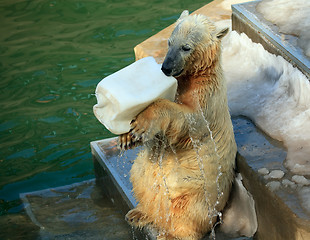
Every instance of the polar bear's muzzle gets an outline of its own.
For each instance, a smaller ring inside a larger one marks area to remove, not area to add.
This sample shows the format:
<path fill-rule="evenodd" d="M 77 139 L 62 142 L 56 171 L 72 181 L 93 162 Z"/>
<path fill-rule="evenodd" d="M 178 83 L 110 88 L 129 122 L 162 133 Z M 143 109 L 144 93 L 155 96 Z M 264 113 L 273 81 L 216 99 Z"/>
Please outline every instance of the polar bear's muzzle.
<path fill-rule="evenodd" d="M 172 76 L 177 77 L 181 75 L 183 73 L 184 67 L 185 62 L 184 59 L 178 48 L 169 48 L 168 52 L 162 65 L 162 67 L 161 69 L 166 76 Z"/>

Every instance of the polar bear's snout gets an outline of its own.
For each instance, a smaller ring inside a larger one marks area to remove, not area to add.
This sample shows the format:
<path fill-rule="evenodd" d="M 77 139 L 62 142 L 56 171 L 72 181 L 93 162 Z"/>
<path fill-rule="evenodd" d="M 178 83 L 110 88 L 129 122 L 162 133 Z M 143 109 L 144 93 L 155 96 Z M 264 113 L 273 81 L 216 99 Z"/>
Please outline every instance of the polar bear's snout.
<path fill-rule="evenodd" d="M 171 76 L 172 70 L 172 68 L 168 68 L 170 67 L 166 65 L 168 64 L 165 65 L 163 64 L 161 69 L 163 73 L 167 76 Z"/>
<path fill-rule="evenodd" d="M 168 52 L 164 61 L 161 69 L 166 76 L 172 76 L 176 77 L 180 76 L 184 69 L 184 64 L 185 64 L 184 60 L 181 55 L 177 48 L 169 48 Z"/>

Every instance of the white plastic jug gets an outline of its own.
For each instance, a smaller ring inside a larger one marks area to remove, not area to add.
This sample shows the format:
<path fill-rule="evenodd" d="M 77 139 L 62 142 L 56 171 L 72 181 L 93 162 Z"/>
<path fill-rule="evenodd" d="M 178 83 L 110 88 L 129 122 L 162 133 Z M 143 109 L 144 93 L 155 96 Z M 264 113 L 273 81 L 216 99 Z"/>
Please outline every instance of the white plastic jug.
<path fill-rule="evenodd" d="M 174 101 L 177 87 L 177 82 L 175 78 L 165 76 L 161 70 L 161 65 L 156 63 L 155 59 L 152 57 L 147 57 L 133 63 L 130 65 L 103 79 L 98 83 L 95 94 L 97 98 L 97 103 L 93 108 L 94 113 L 98 120 L 110 131 L 115 134 L 122 134 L 128 132 L 130 129 L 130 123 L 140 112 L 157 99 L 164 98 Z"/>

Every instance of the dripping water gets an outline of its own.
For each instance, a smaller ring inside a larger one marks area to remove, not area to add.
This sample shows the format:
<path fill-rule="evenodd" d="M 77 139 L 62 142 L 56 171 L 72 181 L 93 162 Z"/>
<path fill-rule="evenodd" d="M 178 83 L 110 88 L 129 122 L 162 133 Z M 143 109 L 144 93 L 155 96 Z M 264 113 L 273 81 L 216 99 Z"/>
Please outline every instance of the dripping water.
<path fill-rule="evenodd" d="M 195 149 L 198 163 L 202 178 L 203 178 L 204 182 L 203 188 L 205 197 L 205 200 L 209 208 L 208 200 L 210 195 L 209 194 L 206 187 L 206 178 L 204 170 L 204 166 L 203 161 L 199 154 L 199 150 L 201 150 L 201 148 L 199 140 L 194 139 L 194 138 L 195 137 L 191 136 L 191 132 L 194 132 L 196 129 L 192 126 L 194 126 L 196 122 L 193 116 L 188 116 L 190 131 L 189 130 L 189 135 L 194 148 Z M 208 212 L 210 212 L 210 209 L 208 209 Z"/>
<path fill-rule="evenodd" d="M 206 187 L 206 181 L 207 179 L 205 175 L 203 161 L 201 157 L 199 156 L 199 152 L 201 149 L 201 143 L 197 140 L 194 139 L 193 136 L 190 136 L 193 146 L 196 151 L 197 157 L 197 159 L 202 176 L 204 180 L 204 184 L 203 188 L 204 192 L 205 200 L 208 205 L 209 218 L 210 220 L 209 224 L 212 225 L 212 221 L 213 217 L 217 216 L 219 220 L 214 225 L 211 229 L 210 238 L 211 239 L 215 239 L 215 230 L 216 226 L 222 223 L 222 214 L 221 212 L 216 210 L 216 207 L 219 203 L 220 198 L 223 194 L 223 192 L 221 192 L 219 183 L 219 179 L 222 175 L 221 166 L 220 164 L 218 168 L 218 173 L 216 178 L 217 190 L 217 197 L 216 202 L 212 209 L 209 208 L 213 207 L 208 204 L 208 197 L 211 194 L 207 192 Z M 221 158 L 218 153 L 218 149 L 217 148 L 216 143 L 213 137 L 213 133 L 211 129 L 210 130 L 210 125 L 200 105 L 199 106 L 199 112 L 206 127 L 209 133 L 210 138 L 214 146 L 214 151 L 217 159 L 220 163 Z M 189 121 L 190 133 L 198 130 L 194 127 L 196 123 L 197 123 L 193 115 L 188 118 Z"/>
<path fill-rule="evenodd" d="M 156 143 L 157 151 L 159 154 L 157 157 L 159 169 L 160 169 L 159 174 L 162 178 L 163 182 L 162 183 L 165 190 L 165 195 L 167 199 L 167 201 L 163 201 L 167 203 L 165 207 L 166 207 L 165 219 L 164 219 L 168 224 L 170 216 L 169 209 L 169 203 L 171 200 L 170 193 L 168 187 L 166 177 L 163 168 L 163 162 L 165 154 L 164 154 L 166 147 L 166 146 L 165 142 L 159 139 L 157 139 Z M 163 234 L 165 234 L 164 232 Z"/>
<path fill-rule="evenodd" d="M 160 169 L 160 173 L 163 180 L 163 185 L 165 189 L 165 194 L 164 194 L 167 198 L 168 199 L 167 203 L 169 202 L 171 200 L 169 190 L 167 185 L 167 181 L 163 170 L 163 159 L 164 155 L 165 154 L 161 153 L 158 160 L 159 167 Z M 168 204 L 167 204 L 166 219 L 165 219 L 167 223 L 169 220 L 169 208 Z"/>
<path fill-rule="evenodd" d="M 133 240 L 138 240 L 138 239 L 135 233 L 135 229 L 132 225 L 131 227 L 132 237 Z"/>
<path fill-rule="evenodd" d="M 217 179 L 216 177 L 217 191 L 217 199 L 213 210 L 213 214 L 211 216 L 210 220 L 210 224 L 212 224 L 212 218 L 213 216 L 217 216 L 219 218 L 219 222 L 218 220 L 211 229 L 210 238 L 211 239 L 215 239 L 215 230 L 216 226 L 222 223 L 222 214 L 221 212 L 216 210 L 216 207 L 219 203 L 220 197 L 224 194 L 220 190 L 219 178 L 222 176 L 221 165 L 219 165 L 218 170 Z M 217 161 L 221 162 L 221 157 L 219 156 L 217 146 L 215 141 L 213 137 L 213 133 L 211 129 L 210 130 L 210 125 L 207 119 L 206 119 L 202 109 L 201 108 L 199 109 L 202 117 L 210 134 L 210 138 L 212 142 L 214 145 L 214 149 L 217 159 Z"/>

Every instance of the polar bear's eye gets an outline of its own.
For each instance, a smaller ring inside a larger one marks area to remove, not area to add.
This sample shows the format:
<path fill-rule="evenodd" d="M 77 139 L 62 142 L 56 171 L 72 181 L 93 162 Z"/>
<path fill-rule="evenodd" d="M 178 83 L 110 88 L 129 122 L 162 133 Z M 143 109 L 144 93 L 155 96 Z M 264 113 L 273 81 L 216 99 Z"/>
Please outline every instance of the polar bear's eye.
<path fill-rule="evenodd" d="M 182 48 L 183 51 L 190 51 L 191 49 L 189 45 L 183 45 Z"/>

